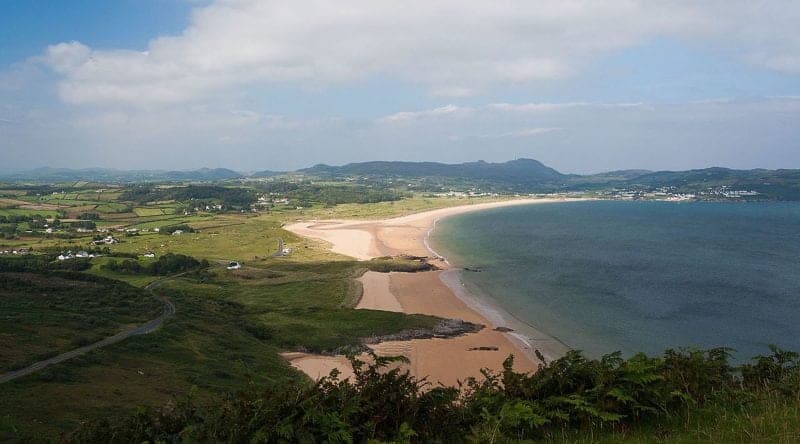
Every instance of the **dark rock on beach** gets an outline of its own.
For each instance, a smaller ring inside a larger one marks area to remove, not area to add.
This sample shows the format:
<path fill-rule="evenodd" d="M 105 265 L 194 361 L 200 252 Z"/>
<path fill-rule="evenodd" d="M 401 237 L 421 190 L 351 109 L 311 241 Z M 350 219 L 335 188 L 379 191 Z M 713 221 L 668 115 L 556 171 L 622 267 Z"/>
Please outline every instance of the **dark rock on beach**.
<path fill-rule="evenodd" d="M 429 329 L 425 328 L 411 329 L 394 334 L 378 336 L 372 336 L 364 339 L 364 343 L 369 344 L 375 344 L 390 341 L 400 341 L 416 339 L 445 338 L 460 336 L 465 334 L 477 332 L 486 327 L 481 324 L 477 324 L 457 319 L 442 319 L 434 327 Z"/>

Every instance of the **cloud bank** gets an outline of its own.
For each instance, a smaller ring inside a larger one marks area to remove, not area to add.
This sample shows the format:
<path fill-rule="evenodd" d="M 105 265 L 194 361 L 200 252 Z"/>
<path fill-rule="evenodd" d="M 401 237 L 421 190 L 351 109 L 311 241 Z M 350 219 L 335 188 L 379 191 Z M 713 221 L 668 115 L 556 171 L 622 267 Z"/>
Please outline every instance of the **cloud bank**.
<path fill-rule="evenodd" d="M 293 118 L 245 110 L 225 111 L 190 106 L 151 114 L 136 110 L 75 115 L 61 118 L 42 115 L 15 120 L 13 124 L 0 124 L 0 136 L 16 146 L 37 147 L 17 151 L 12 162 L 21 165 L 41 165 L 43 160 L 53 165 L 79 167 L 102 165 L 123 168 L 187 168 L 223 166 L 245 171 L 295 169 L 318 163 L 338 164 L 368 160 L 395 160 L 459 162 L 469 160 L 501 161 L 519 157 L 533 157 L 566 172 L 586 173 L 628 168 L 685 169 L 717 165 L 739 168 L 800 166 L 800 97 L 779 97 L 770 99 L 705 101 L 685 103 L 496 103 L 478 106 L 449 105 L 427 110 L 408 111 L 374 118 Z"/>
<path fill-rule="evenodd" d="M 371 76 L 386 76 L 423 87 L 436 96 L 460 97 L 483 93 L 499 87 L 561 79 L 574 75 L 599 56 L 661 37 L 693 40 L 721 50 L 735 52 L 743 61 L 774 70 L 800 75 L 800 5 L 791 1 L 752 2 L 748 1 L 565 1 L 561 0 L 489 2 L 466 0 L 365 2 L 361 0 L 323 1 L 219 0 L 194 11 L 190 26 L 179 35 L 154 38 L 145 51 L 117 50 L 95 50 L 78 41 L 51 45 L 40 60 L 61 76 L 58 86 L 60 97 L 68 103 L 146 106 L 197 101 L 253 85 L 291 85 L 312 89 L 359 81 Z"/>

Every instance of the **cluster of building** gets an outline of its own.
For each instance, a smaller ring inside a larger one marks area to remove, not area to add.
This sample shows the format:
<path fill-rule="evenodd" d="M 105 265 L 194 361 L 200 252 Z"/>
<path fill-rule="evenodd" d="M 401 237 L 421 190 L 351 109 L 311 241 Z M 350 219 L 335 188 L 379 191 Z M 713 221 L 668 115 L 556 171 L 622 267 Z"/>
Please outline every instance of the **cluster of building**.
<path fill-rule="evenodd" d="M 475 190 L 470 190 L 468 191 L 452 191 L 436 193 L 433 193 L 433 196 L 438 197 L 446 197 L 450 198 L 454 197 L 458 198 L 473 197 L 496 197 L 500 195 L 498 193 L 484 192 L 479 191 Z"/>
<path fill-rule="evenodd" d="M 733 199 L 746 198 L 756 196 L 761 194 L 757 192 L 752 190 L 738 190 L 734 189 L 729 186 L 719 186 L 721 187 L 712 188 L 707 191 L 699 193 L 702 195 L 713 197 L 729 198 Z"/>
<path fill-rule="evenodd" d="M 16 248 L 18 249 L 4 250 L 0 251 L 0 255 L 21 255 L 28 254 L 30 253 L 30 249 L 26 248 Z"/>
<path fill-rule="evenodd" d="M 282 204 L 285 205 L 289 204 L 289 199 L 284 197 L 273 197 L 269 195 L 261 195 L 253 205 L 257 207 L 263 207 Z M 273 192 L 269 194 L 274 194 Z"/>
<path fill-rule="evenodd" d="M 71 251 L 67 251 L 59 255 L 56 259 L 61 261 L 73 259 L 78 258 L 93 258 L 101 255 L 97 255 L 83 251 L 79 251 L 75 253 Z"/>
<path fill-rule="evenodd" d="M 213 205 L 205 205 L 204 207 L 198 206 L 191 209 L 185 209 L 182 214 L 186 216 L 199 212 L 204 211 L 209 212 L 220 211 L 224 211 L 225 207 L 221 204 L 215 204 Z"/>
<path fill-rule="evenodd" d="M 678 192 L 676 187 L 662 187 L 652 190 L 647 190 L 615 189 L 599 194 L 618 200 L 646 200 L 688 201 L 706 199 L 739 199 L 758 196 L 758 192 L 750 190 L 740 190 L 734 189 L 728 186 L 721 186 L 719 187 L 713 187 L 697 193 Z"/>
<path fill-rule="evenodd" d="M 91 244 L 94 245 L 115 244 L 119 242 L 119 240 L 110 235 L 104 238 L 92 241 Z"/>

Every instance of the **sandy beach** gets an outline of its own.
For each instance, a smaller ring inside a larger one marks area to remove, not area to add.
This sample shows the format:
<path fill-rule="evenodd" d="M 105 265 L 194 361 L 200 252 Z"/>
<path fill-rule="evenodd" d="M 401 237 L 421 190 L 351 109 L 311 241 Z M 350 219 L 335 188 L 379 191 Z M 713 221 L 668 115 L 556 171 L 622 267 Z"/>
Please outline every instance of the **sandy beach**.
<path fill-rule="evenodd" d="M 515 370 L 520 371 L 535 371 L 538 364 L 530 344 L 519 335 L 493 330 L 503 320 L 492 316 L 494 323 L 452 290 L 441 277 L 451 266 L 427 245 L 427 236 L 438 220 L 453 215 L 505 206 L 538 204 L 562 201 L 553 199 L 518 199 L 505 201 L 459 206 L 423 212 L 385 220 L 361 221 L 341 220 L 305 221 L 288 224 L 284 228 L 299 235 L 328 242 L 332 251 L 362 260 L 385 256 L 411 255 L 433 257 L 435 262 L 443 270 L 418 273 L 386 273 L 367 272 L 359 280 L 363 287 L 363 295 L 356 308 L 426 314 L 446 318 L 455 318 L 486 325 L 480 332 L 447 339 L 433 339 L 387 342 L 371 346 L 377 355 L 404 355 L 411 361 L 407 368 L 417 377 L 427 377 L 432 384 L 455 385 L 471 376 L 479 378 L 481 367 L 499 371 L 505 358 L 511 354 L 515 354 Z M 284 354 L 292 365 L 315 379 L 325 375 L 333 368 L 339 368 L 344 378 L 352 373 L 345 358 L 295 353 Z M 452 279 L 445 279 L 453 286 Z"/>

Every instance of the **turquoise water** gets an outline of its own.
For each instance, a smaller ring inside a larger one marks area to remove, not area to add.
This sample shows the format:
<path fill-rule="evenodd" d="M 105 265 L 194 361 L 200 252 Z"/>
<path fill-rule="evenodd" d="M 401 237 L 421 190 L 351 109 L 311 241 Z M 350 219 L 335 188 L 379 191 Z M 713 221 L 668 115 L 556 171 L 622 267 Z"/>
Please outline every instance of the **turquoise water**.
<path fill-rule="evenodd" d="M 440 221 L 432 237 L 433 244 L 455 265 L 481 271 L 462 271 L 462 281 L 471 293 L 505 310 L 569 346 L 595 356 L 612 351 L 660 353 L 666 348 L 727 346 L 734 348 L 738 359 L 768 352 L 768 343 L 800 351 L 800 203 L 693 203 L 596 201 L 518 206 L 456 216 Z"/>

